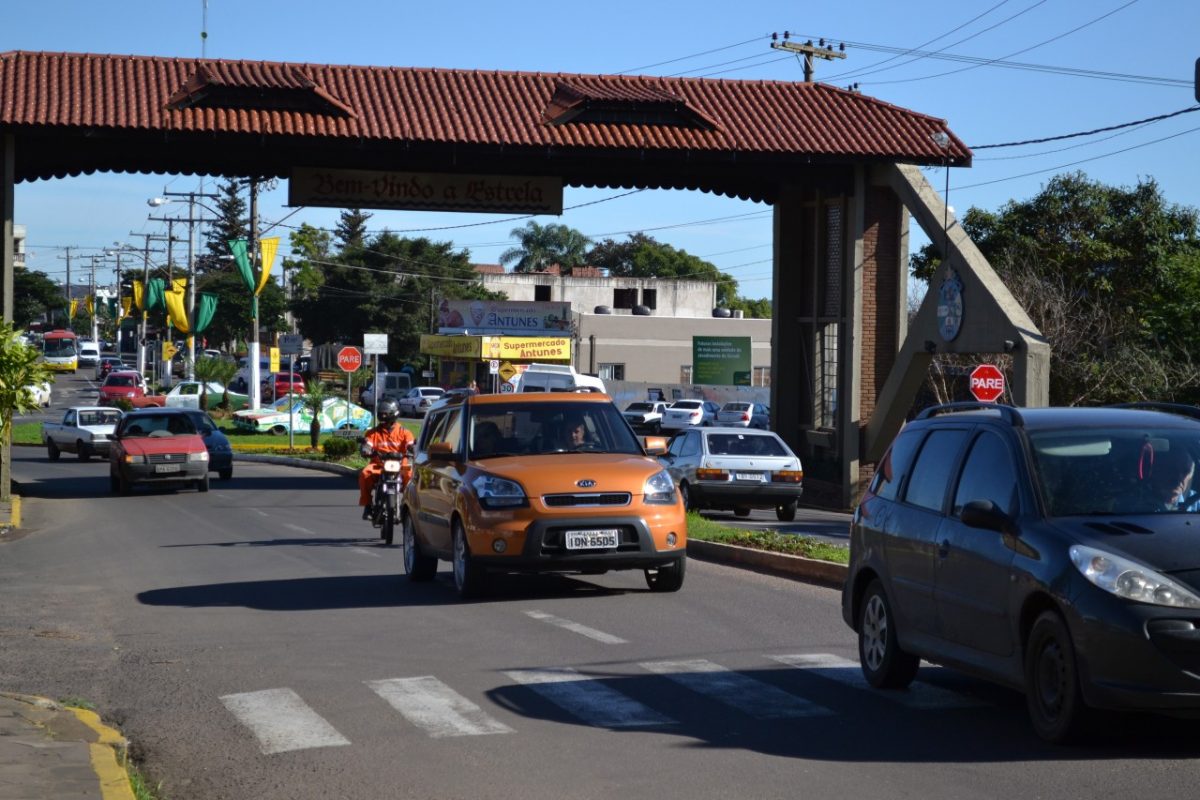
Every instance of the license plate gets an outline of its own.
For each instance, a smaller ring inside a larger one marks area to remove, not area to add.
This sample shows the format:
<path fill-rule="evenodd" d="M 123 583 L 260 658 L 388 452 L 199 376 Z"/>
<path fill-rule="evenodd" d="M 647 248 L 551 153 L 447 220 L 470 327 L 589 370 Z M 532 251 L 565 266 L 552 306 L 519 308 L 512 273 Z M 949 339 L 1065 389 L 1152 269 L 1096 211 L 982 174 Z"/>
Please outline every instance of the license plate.
<path fill-rule="evenodd" d="M 181 465 L 177 464 L 159 464 L 155 466 L 155 473 L 172 473 L 181 471 Z"/>
<path fill-rule="evenodd" d="M 762 473 L 735 473 L 735 479 L 740 481 L 763 482 L 766 480 L 766 475 Z"/>
<path fill-rule="evenodd" d="M 566 536 L 566 547 L 570 550 L 593 549 L 609 549 L 616 548 L 618 544 L 619 533 L 618 529 L 601 529 L 597 530 L 567 531 Z"/>

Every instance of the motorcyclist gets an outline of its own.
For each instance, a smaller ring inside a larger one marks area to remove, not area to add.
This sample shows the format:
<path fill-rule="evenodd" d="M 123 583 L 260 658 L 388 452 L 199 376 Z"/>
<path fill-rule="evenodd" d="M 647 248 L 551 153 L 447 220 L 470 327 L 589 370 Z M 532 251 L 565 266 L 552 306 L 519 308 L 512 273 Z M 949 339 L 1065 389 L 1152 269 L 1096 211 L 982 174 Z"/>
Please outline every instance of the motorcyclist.
<path fill-rule="evenodd" d="M 360 498 L 359 505 L 363 507 L 362 519 L 367 520 L 371 518 L 371 501 L 373 490 L 383 472 L 383 454 L 398 454 L 402 457 L 404 465 L 401 472 L 403 481 L 406 485 L 411 473 L 411 466 L 404 456 L 415 441 L 413 436 L 399 421 L 398 407 L 395 401 L 388 399 L 380 401 L 378 408 L 379 423 L 366 433 L 361 448 L 362 454 L 371 460 L 361 471 L 359 477 Z"/>

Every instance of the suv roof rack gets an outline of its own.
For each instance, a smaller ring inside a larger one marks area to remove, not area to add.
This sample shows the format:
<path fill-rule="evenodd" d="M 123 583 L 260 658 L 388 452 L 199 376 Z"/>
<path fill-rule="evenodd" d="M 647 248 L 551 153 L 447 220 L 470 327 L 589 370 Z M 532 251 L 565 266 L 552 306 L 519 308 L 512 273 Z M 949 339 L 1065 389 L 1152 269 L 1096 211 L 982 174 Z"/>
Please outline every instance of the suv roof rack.
<path fill-rule="evenodd" d="M 1017 409 L 1010 405 L 977 401 L 960 401 L 932 406 L 922 410 L 916 418 L 917 420 L 926 419 L 945 414 L 968 411 L 991 410 L 998 411 L 1004 420 L 1015 427 L 1023 426 L 1023 419 Z"/>

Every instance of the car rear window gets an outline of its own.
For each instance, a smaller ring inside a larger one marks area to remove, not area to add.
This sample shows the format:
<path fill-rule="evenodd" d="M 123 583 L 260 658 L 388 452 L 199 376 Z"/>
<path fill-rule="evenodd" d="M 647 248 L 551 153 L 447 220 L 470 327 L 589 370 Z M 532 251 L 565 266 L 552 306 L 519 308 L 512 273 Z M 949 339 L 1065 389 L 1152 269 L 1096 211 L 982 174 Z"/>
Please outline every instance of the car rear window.
<path fill-rule="evenodd" d="M 682 409 L 693 410 L 704 407 L 702 401 L 677 401 L 670 407 L 673 409 Z"/>
<path fill-rule="evenodd" d="M 99 410 L 95 411 L 83 411 L 79 413 L 79 425 L 84 426 L 104 425 L 115 424 L 119 421 L 122 415 L 120 411 L 114 410 L 110 411 Z"/>
<path fill-rule="evenodd" d="M 105 386 L 134 386 L 136 382 L 132 376 L 120 375 L 110 375 L 106 380 Z"/>
<path fill-rule="evenodd" d="M 710 433 L 707 437 L 709 455 L 758 456 L 790 456 L 782 442 L 774 436 L 768 435 L 738 434 L 724 434 Z"/>
<path fill-rule="evenodd" d="M 626 409 L 626 411 L 653 411 L 653 406 L 649 403 L 631 403 Z"/>
<path fill-rule="evenodd" d="M 751 403 L 726 403 L 721 410 L 723 411 L 736 412 L 747 411 L 751 409 Z"/>

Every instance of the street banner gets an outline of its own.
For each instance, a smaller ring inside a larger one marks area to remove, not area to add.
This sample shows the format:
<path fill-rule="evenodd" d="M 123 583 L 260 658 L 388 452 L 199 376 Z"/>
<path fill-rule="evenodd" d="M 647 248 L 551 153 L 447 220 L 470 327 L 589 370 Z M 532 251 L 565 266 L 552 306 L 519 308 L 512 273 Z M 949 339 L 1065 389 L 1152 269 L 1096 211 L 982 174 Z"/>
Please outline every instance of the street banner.
<path fill-rule="evenodd" d="M 260 295 L 269 279 L 280 241 L 278 236 L 259 240 L 261 263 L 261 271 L 255 291 L 255 295 Z"/>
<path fill-rule="evenodd" d="M 187 334 L 191 331 L 185 304 L 185 292 L 175 289 L 165 293 L 165 300 L 168 316 L 172 325 L 182 334 Z"/>
<path fill-rule="evenodd" d="M 132 282 L 133 292 L 133 304 L 141 311 L 145 310 L 145 287 L 141 280 L 135 280 Z"/>

